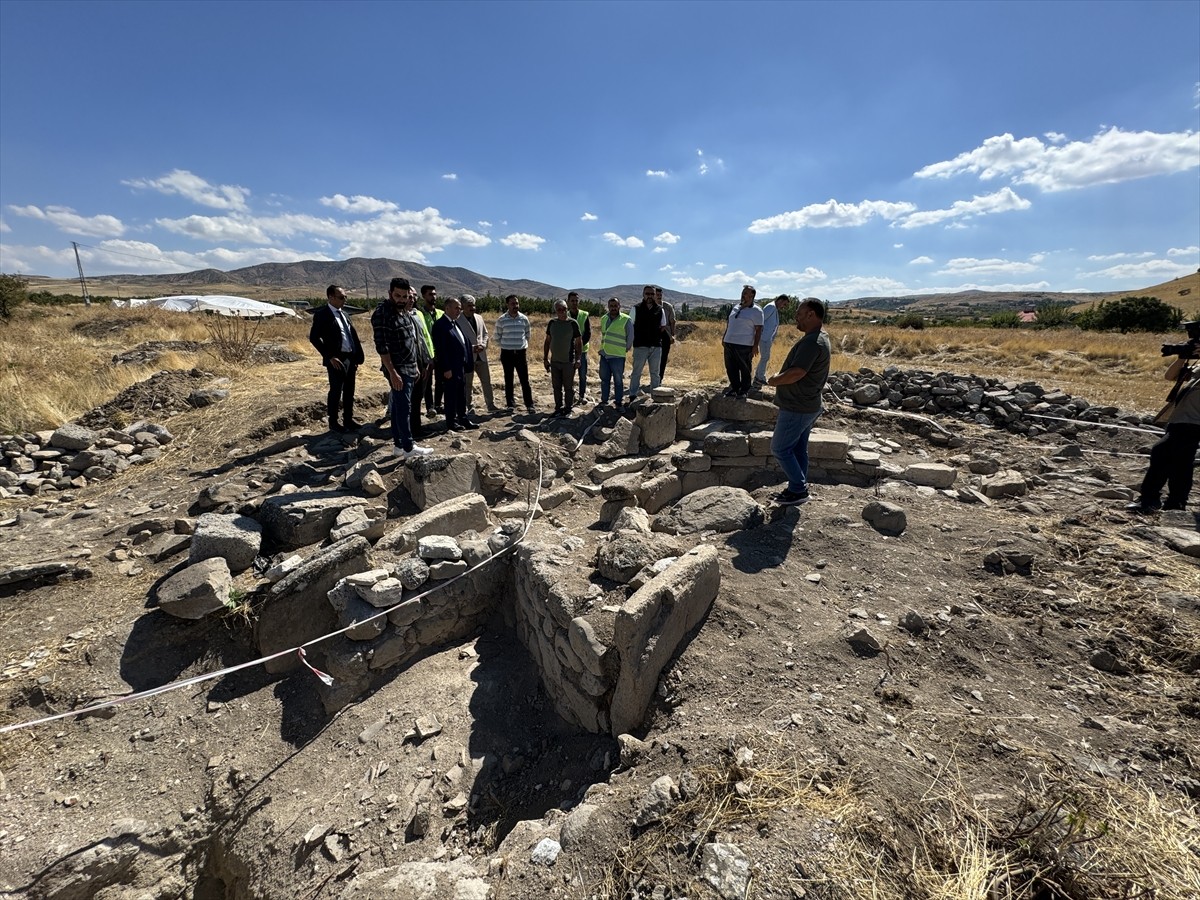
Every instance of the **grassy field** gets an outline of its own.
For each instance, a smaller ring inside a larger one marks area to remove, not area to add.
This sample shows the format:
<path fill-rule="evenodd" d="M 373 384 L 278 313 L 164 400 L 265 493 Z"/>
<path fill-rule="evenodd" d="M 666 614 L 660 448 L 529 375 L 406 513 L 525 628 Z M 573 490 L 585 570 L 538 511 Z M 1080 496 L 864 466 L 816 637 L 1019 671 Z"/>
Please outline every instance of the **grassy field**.
<path fill-rule="evenodd" d="M 158 310 L 26 306 L 0 331 L 0 434 L 51 428 L 111 399 L 119 391 L 161 369 L 201 368 L 239 381 L 266 377 L 266 367 L 231 363 L 209 350 L 168 353 L 152 366 L 113 365 L 113 356 L 151 341 L 209 341 L 211 335 L 202 317 Z M 850 372 L 864 366 L 879 372 L 888 366 L 1036 381 L 1048 388 L 1059 388 L 1094 402 L 1142 412 L 1158 410 L 1169 386 L 1160 377 L 1167 364 L 1158 351 L 1163 341 L 1180 341 L 1183 335 L 1111 334 L 1073 331 L 966 328 L 901 329 L 834 320 L 827 327 L 834 347 L 833 369 Z M 695 335 L 677 344 L 670 357 L 667 383 L 678 387 L 725 383 L 721 344 L 722 324 L 701 322 Z M 319 387 L 325 381 L 307 339 L 308 319 L 264 321 L 257 334 L 258 340 L 279 342 L 311 359 L 295 365 L 294 377 Z M 772 362 L 778 368 L 797 334 L 791 327 L 777 336 Z M 368 364 L 373 362 L 369 321 L 362 315 L 354 320 L 367 348 Z M 535 316 L 535 334 L 542 328 Z"/>

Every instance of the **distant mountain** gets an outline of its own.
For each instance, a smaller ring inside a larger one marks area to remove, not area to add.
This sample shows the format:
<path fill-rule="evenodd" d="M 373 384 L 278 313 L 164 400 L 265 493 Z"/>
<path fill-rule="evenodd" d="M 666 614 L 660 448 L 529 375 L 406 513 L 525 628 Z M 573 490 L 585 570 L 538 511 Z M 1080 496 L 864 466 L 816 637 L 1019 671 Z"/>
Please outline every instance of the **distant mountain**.
<path fill-rule="evenodd" d="M 510 294 L 547 299 L 565 298 L 569 290 L 577 290 L 583 299 L 602 302 L 615 295 L 627 306 L 640 301 L 643 283 L 597 288 L 556 286 L 528 279 L 496 279 L 459 267 L 431 267 L 397 260 L 356 258 L 342 261 L 303 261 L 291 263 L 265 263 L 224 272 L 214 269 L 166 275 L 106 275 L 87 278 L 93 294 L 127 296 L 166 293 L 212 293 L 219 290 L 260 300 L 276 300 L 322 297 L 328 284 L 344 285 L 352 298 L 368 296 L 375 299 L 384 295 L 392 277 L 407 277 L 414 287 L 433 283 L 442 297 L 463 294 L 503 296 Z M 732 302 L 663 288 L 665 299 L 675 305 L 711 306 Z M 35 288 L 54 291 L 56 282 L 36 280 Z M 63 291 L 78 283 L 62 279 Z"/>

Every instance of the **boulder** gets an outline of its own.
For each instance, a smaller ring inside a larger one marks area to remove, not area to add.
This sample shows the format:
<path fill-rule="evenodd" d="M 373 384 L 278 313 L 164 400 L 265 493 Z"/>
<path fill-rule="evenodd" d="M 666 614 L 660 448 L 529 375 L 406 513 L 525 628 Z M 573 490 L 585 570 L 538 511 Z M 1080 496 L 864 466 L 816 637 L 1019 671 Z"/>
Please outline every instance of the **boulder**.
<path fill-rule="evenodd" d="M 653 535 L 632 531 L 613 532 L 598 550 L 597 570 L 602 576 L 621 583 L 627 583 L 644 567 L 652 564 L 663 557 L 677 555 L 678 549 L 674 541 L 659 535 Z"/>
<path fill-rule="evenodd" d="M 865 506 L 862 511 L 862 518 L 870 523 L 879 532 L 890 535 L 899 535 L 906 529 L 907 523 L 906 513 L 903 508 L 893 503 L 881 501 L 872 501 Z"/>
<path fill-rule="evenodd" d="M 90 447 L 98 439 L 98 435 L 92 430 L 73 423 L 65 423 L 53 432 L 50 439 L 50 446 L 59 449 L 75 451 L 83 451 Z"/>
<path fill-rule="evenodd" d="M 415 548 L 420 537 L 432 534 L 457 535 L 469 530 L 480 532 L 486 531 L 490 524 L 487 502 L 481 494 L 471 493 L 442 502 L 406 519 L 398 526 L 385 534 L 375 546 L 376 552 L 405 555 Z M 521 523 L 518 523 L 516 531 L 520 531 Z"/>
<path fill-rule="evenodd" d="M 232 586 L 230 569 L 221 557 L 213 557 L 204 559 L 172 575 L 160 584 L 157 591 L 158 605 L 164 612 L 179 618 L 195 620 L 226 608 Z"/>
<path fill-rule="evenodd" d="M 912 484 L 940 489 L 948 488 L 952 486 L 957 477 L 957 471 L 954 467 L 936 463 L 918 463 L 906 467 L 903 472 L 902 478 Z"/>
<path fill-rule="evenodd" d="M 654 521 L 653 530 L 676 534 L 690 534 L 705 531 L 730 532 L 755 527 L 762 524 L 765 518 L 763 510 L 744 489 L 718 486 L 699 490 L 685 496 L 665 512 L 659 514 Z"/>
<path fill-rule="evenodd" d="M 640 433 L 640 445 L 643 450 L 650 452 L 656 452 L 672 444 L 676 437 L 676 411 L 673 403 L 656 403 L 639 406 L 636 413 L 636 423 Z"/>
<path fill-rule="evenodd" d="M 1012 470 L 1002 470 L 993 475 L 983 478 L 982 487 L 985 496 L 992 499 L 1021 496 L 1027 492 L 1027 484 L 1024 478 L 1019 472 Z"/>

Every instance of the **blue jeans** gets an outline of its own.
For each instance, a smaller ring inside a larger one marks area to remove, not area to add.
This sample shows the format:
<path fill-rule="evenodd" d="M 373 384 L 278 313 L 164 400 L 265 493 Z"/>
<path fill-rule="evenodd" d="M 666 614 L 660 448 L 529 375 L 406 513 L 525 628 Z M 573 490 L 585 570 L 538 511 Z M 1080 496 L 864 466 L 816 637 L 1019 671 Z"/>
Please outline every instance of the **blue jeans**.
<path fill-rule="evenodd" d="M 661 382 L 660 372 L 661 354 L 661 346 L 645 347 L 635 347 L 633 349 L 633 366 L 629 391 L 629 400 L 634 400 L 638 396 L 642 371 L 645 367 L 649 366 L 650 382 L 651 389 L 658 387 Z"/>
<path fill-rule="evenodd" d="M 610 383 L 615 386 L 615 400 L 618 407 L 623 402 L 624 390 L 623 380 L 626 357 L 607 356 L 600 354 L 599 373 L 601 396 L 601 403 L 605 404 L 609 401 Z"/>
<path fill-rule="evenodd" d="M 410 416 L 414 384 L 414 379 L 403 378 L 404 386 L 402 390 L 396 390 L 393 385 L 390 393 L 391 433 L 394 445 L 408 451 L 412 449 L 413 445 Z"/>
<path fill-rule="evenodd" d="M 798 413 L 780 409 L 771 443 L 771 450 L 788 479 L 788 490 L 794 493 L 806 493 L 808 486 L 807 476 L 809 459 L 808 454 L 808 446 L 810 433 L 822 411 Z"/>
<path fill-rule="evenodd" d="M 578 371 L 578 400 L 582 402 L 587 392 L 588 353 L 584 352 L 580 357 Z M 573 383 L 570 387 L 574 387 Z"/>

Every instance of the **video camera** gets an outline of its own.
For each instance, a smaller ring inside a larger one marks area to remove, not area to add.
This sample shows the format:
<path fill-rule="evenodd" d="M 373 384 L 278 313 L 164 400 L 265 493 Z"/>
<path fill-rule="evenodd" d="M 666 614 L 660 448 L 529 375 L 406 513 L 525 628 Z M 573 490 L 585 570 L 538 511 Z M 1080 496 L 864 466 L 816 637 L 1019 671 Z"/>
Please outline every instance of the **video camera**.
<path fill-rule="evenodd" d="M 1187 332 L 1189 340 L 1186 344 L 1164 344 L 1161 348 L 1161 356 L 1176 356 L 1186 359 L 1190 359 L 1198 355 L 1200 351 L 1200 321 L 1183 322 L 1182 326 Z"/>

